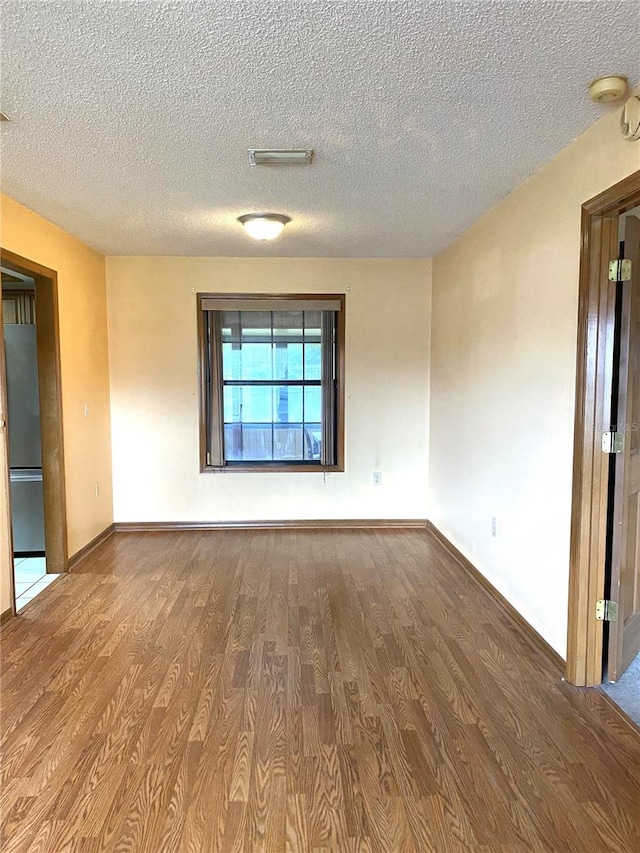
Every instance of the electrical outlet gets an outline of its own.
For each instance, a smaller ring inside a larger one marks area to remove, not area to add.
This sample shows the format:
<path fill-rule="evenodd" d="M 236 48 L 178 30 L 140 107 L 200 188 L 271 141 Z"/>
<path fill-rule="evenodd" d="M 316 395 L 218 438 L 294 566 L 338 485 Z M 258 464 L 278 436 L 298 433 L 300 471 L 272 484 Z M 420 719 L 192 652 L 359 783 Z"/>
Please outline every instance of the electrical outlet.
<path fill-rule="evenodd" d="M 381 483 L 382 476 L 381 472 L 374 472 L 373 475 L 373 484 L 378 486 L 382 484 Z"/>
<path fill-rule="evenodd" d="M 89 416 L 89 410 L 90 412 L 89 406 L 87 402 L 85 402 L 84 405 L 84 416 L 87 417 Z"/>
<path fill-rule="evenodd" d="M 497 520 L 494 516 L 492 519 L 492 523 L 491 528 L 492 537 L 496 537 L 497 535 Z"/>
<path fill-rule="evenodd" d="M 100 484 L 101 483 L 97 482 L 95 484 L 95 493 L 96 497 L 100 497 Z"/>

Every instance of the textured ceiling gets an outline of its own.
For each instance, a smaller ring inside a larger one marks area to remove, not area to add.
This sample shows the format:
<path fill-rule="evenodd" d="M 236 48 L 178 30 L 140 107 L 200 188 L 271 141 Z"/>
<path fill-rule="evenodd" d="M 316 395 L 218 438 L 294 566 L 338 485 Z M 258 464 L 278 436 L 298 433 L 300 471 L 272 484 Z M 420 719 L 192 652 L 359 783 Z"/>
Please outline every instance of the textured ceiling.
<path fill-rule="evenodd" d="M 83 0 L 2 0 L 1 108 L 12 120 L 1 124 L 3 191 L 106 254 L 425 257 L 434 254 L 597 119 L 602 110 L 588 101 L 585 85 L 600 74 L 619 72 L 638 82 L 640 8 L 635 0 L 564 1 L 346 0 Z M 252 242 L 234 220 L 239 214 L 270 209 L 293 217 L 281 238 L 271 244 Z M 315 147 L 315 160 L 311 167 L 249 167 L 247 147 Z"/>

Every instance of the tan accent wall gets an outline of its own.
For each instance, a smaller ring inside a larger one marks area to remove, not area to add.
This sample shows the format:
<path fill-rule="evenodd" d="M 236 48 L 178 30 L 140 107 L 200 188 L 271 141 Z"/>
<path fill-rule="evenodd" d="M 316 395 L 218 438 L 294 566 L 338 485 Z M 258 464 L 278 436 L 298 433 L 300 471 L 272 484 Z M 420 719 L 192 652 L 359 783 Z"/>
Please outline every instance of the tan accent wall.
<path fill-rule="evenodd" d="M 427 514 L 427 438 L 429 365 L 430 260 L 257 259 L 148 257 L 107 258 L 115 521 L 189 521 L 376 518 L 425 518 Z M 196 314 L 196 292 L 346 292 L 346 472 L 340 473 L 199 473 Z M 382 471 L 382 485 L 373 486 L 373 471 Z"/>
<path fill-rule="evenodd" d="M 1 222 L 0 241 L 3 248 L 57 271 L 59 312 L 62 396 L 69 556 L 73 555 L 112 522 L 111 454 L 105 270 L 105 258 L 74 237 L 3 194 L 1 198 Z M 100 497 L 96 496 L 95 483 L 100 483 Z M 87 417 L 84 413 L 85 402 L 90 410 Z M 6 568 L 2 567 L 2 577 L 6 576 Z"/>
<path fill-rule="evenodd" d="M 433 287 L 430 469 L 430 512 L 433 522 L 564 657 L 566 648 L 580 226 L 581 204 L 640 167 L 640 143 L 629 143 L 620 138 L 617 109 L 600 120 L 469 229 L 462 237 L 434 258 Z M 492 520 L 497 519 L 497 535 L 492 537 Z"/>

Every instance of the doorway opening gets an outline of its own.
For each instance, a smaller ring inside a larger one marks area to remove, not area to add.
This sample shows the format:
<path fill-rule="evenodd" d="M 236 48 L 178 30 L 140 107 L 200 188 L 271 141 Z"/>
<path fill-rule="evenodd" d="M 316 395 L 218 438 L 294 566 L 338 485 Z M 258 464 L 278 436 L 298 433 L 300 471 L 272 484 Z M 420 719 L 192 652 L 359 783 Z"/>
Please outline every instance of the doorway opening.
<path fill-rule="evenodd" d="M 640 446 L 640 257 L 633 264 L 633 280 L 615 281 L 624 277 L 619 267 L 610 270 L 610 262 L 619 259 L 619 231 L 640 236 L 640 220 L 634 215 L 640 203 L 640 170 L 583 205 L 579 303 L 575 433 L 567 662 L 567 681 L 580 686 L 598 686 L 607 678 L 618 679 L 635 655 L 631 654 L 640 595 L 638 583 L 640 560 Z M 620 619 L 611 620 L 617 604 Z"/>
<path fill-rule="evenodd" d="M 2 383 L 5 393 L 6 428 L 4 432 L 5 455 L 8 479 L 8 509 L 12 546 L 13 582 L 11 586 L 12 612 L 16 613 L 60 573 L 68 570 L 64 473 L 56 272 L 2 249 L 0 263 L 2 271 Z"/>

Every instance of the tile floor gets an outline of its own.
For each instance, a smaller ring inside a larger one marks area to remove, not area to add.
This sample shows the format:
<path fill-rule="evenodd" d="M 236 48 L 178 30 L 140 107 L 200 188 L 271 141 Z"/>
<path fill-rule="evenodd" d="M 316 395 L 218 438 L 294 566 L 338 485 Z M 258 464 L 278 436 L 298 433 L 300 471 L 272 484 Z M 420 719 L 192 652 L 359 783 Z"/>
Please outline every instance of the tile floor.
<path fill-rule="evenodd" d="M 62 575 L 56 574 L 46 574 L 46 568 L 45 557 L 15 557 L 14 562 L 14 570 L 16 594 L 16 607 L 19 612 L 25 605 L 39 594 L 48 585 Z"/>

